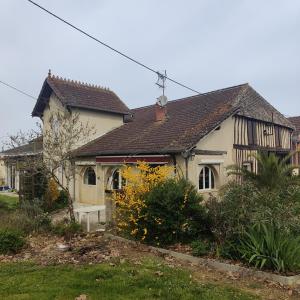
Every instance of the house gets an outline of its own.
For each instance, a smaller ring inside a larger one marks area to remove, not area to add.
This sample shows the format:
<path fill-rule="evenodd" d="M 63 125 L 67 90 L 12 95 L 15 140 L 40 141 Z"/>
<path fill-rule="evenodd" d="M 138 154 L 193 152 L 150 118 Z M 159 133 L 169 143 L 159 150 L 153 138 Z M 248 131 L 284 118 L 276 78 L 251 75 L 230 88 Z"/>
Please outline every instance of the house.
<path fill-rule="evenodd" d="M 6 181 L 6 175 L 5 164 L 2 156 L 1 155 L 0 153 L 0 186 L 1 186 L 5 185 Z"/>
<path fill-rule="evenodd" d="M 36 157 L 37 156 L 41 156 L 43 151 L 43 141 L 41 137 L 34 139 L 27 144 L 7 150 L 0 153 L 0 164 L 2 167 L 3 185 L 6 185 L 13 189 L 20 191 L 22 183 L 21 185 L 22 180 L 20 175 L 24 171 L 22 167 L 22 163 L 28 158 Z"/>
<path fill-rule="evenodd" d="M 114 92 L 101 87 L 59 78 L 49 74 L 44 83 L 32 114 L 42 119 L 44 128 L 48 127 L 50 113 L 56 110 L 68 110 L 79 114 L 81 122 L 89 122 L 95 126 L 97 132 L 89 137 L 90 141 L 74 150 L 74 158 L 77 170 L 73 185 L 73 196 L 76 202 L 82 204 L 103 204 L 110 200 L 111 190 L 120 189 L 122 184 L 120 169 L 123 164 L 135 165 L 139 160 L 154 165 L 173 165 L 188 179 L 196 185 L 200 193 L 207 194 L 216 192 L 228 179 L 226 167 L 236 163 L 257 172 L 257 162 L 249 154 L 266 151 L 282 157 L 291 151 L 291 141 L 293 125 L 248 84 L 244 84 L 186 98 L 170 101 L 164 106 L 155 104 L 130 110 Z"/>
<path fill-rule="evenodd" d="M 293 134 L 293 151 L 300 151 L 300 116 L 295 116 L 297 117 L 292 117 L 288 118 L 291 123 L 295 126 L 295 130 Z M 293 164 L 300 166 L 300 153 L 296 153 L 293 157 Z"/>

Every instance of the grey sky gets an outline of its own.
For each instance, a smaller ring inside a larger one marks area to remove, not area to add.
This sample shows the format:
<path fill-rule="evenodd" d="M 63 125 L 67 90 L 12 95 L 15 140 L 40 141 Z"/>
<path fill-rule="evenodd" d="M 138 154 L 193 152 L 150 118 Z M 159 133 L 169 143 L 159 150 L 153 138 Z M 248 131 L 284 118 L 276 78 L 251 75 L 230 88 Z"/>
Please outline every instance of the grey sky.
<path fill-rule="evenodd" d="M 299 87 L 300 83 L 300 1 L 252 0 L 202 0 L 195 1 L 123 0 L 80 0 L 35 0 L 46 7 L 97 37 L 133 57 L 158 70 L 167 69 L 168 75 L 202 92 L 248 82 L 272 104 L 283 113 L 287 115 L 300 115 Z M 64 77 L 111 87 L 130 108 L 154 103 L 155 99 L 160 93 L 155 85 L 156 79 L 155 75 L 139 67 L 83 36 L 41 11 L 24 0 L 0 0 L 0 79 L 18 87 L 32 95 L 37 96 L 49 69 L 55 74 Z M 5 87 L 0 84 L 0 144 L 6 134 L 31 128 L 36 120 L 30 116 L 35 101 Z M 168 82 L 167 93 L 169 100 L 191 95 L 189 91 Z"/>

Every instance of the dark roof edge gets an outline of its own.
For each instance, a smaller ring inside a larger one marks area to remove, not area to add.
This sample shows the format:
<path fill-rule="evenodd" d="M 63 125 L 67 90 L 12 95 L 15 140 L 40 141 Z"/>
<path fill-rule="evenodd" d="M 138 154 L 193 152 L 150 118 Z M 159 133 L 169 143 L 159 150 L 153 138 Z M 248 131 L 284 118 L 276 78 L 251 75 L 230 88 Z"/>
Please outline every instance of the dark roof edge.
<path fill-rule="evenodd" d="M 129 156 L 143 155 L 147 154 L 152 155 L 171 154 L 178 154 L 185 150 L 186 149 L 176 150 L 173 149 L 169 150 L 157 151 L 137 150 L 131 152 L 129 151 L 114 151 L 110 152 L 110 151 L 90 153 L 82 154 L 77 156 L 76 154 L 74 157 L 75 158 L 91 157 L 100 156 L 116 156 L 120 155 Z"/>
<path fill-rule="evenodd" d="M 32 113 L 31 112 L 32 117 L 39 117 L 42 115 L 38 113 L 37 114 L 38 106 L 39 105 L 42 98 L 42 95 L 47 84 L 48 84 L 47 81 L 47 77 L 44 81 L 38 97 L 34 107 Z"/>
<path fill-rule="evenodd" d="M 274 122 L 270 121 L 267 121 L 251 117 L 243 115 L 244 114 L 238 114 L 237 112 L 237 115 L 246 119 L 259 121 L 266 124 L 273 124 L 279 126 L 284 127 L 288 129 L 295 130 L 295 127 L 292 123 L 291 126 L 292 124 L 291 128 L 290 126 L 280 124 L 273 121 Z"/>
<path fill-rule="evenodd" d="M 116 114 L 123 115 L 131 114 L 131 112 L 130 111 L 126 112 L 117 111 L 113 110 L 105 109 L 100 109 L 86 106 L 82 105 L 71 104 L 67 104 L 67 107 L 74 108 L 80 108 L 80 109 L 96 111 L 105 112 Z"/>

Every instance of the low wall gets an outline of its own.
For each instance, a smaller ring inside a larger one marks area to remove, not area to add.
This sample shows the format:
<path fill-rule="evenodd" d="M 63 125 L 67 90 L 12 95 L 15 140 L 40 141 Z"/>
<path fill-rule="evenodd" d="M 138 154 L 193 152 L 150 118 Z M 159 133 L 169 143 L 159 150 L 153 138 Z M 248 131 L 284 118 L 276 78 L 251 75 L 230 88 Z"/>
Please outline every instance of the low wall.
<path fill-rule="evenodd" d="M 157 251 L 161 253 L 166 254 L 180 260 L 188 261 L 196 265 L 203 265 L 208 266 L 217 270 L 224 272 L 240 273 L 244 276 L 251 276 L 279 283 L 291 287 L 300 286 L 300 275 L 290 276 L 285 276 L 267 272 L 261 271 L 255 269 L 227 263 L 221 262 L 215 259 L 201 258 L 181 253 L 166 249 L 149 246 L 150 249 Z M 105 236 L 111 239 L 117 240 L 122 242 L 136 244 L 137 242 L 107 233 L 105 233 Z"/>

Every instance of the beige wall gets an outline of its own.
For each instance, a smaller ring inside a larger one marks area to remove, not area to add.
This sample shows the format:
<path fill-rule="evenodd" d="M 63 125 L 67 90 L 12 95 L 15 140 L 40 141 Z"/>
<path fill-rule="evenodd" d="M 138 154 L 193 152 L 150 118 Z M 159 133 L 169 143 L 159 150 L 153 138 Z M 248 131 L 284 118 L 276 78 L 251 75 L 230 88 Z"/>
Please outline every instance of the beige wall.
<path fill-rule="evenodd" d="M 79 121 L 83 124 L 89 124 L 93 128 L 91 134 L 79 143 L 75 148 L 79 147 L 88 142 L 122 125 L 123 123 L 123 116 L 116 114 L 101 112 L 75 108 L 71 111 L 79 114 Z M 74 188 L 74 181 L 70 183 L 69 191 L 73 191 L 73 196 L 77 199 L 76 201 L 92 203 L 90 202 L 99 202 L 101 197 L 98 190 L 93 186 L 88 186 L 81 184 L 77 174 L 75 180 L 76 184 Z M 51 126 L 49 122 L 51 115 L 55 114 L 55 113 L 64 111 L 65 109 L 59 100 L 53 92 L 49 101 L 43 113 L 43 131 L 49 130 Z M 64 177 L 58 170 L 57 174 L 63 184 L 67 183 Z M 80 168 L 76 168 L 76 173 L 80 172 Z M 77 182 L 80 183 L 78 186 Z"/>
<path fill-rule="evenodd" d="M 115 128 L 119 127 L 119 126 L 123 125 L 123 117 L 122 115 L 103 112 L 86 110 L 82 110 L 76 109 L 75 108 L 71 110 L 79 114 L 80 118 L 80 121 L 84 124 L 89 124 L 93 127 L 95 132 L 89 136 L 89 140 L 92 140 L 98 137 L 99 137 Z"/>
<path fill-rule="evenodd" d="M 189 159 L 188 166 L 189 180 L 195 184 L 198 187 L 199 174 L 201 165 L 206 164 L 212 164 L 215 171 L 216 179 L 216 187 L 219 187 L 227 181 L 226 166 L 234 163 L 233 158 L 233 132 L 234 122 L 232 118 L 230 117 L 221 124 L 220 130 L 214 131 L 209 134 L 197 144 L 197 149 L 203 150 L 226 151 L 228 154 L 218 155 L 196 155 L 193 159 Z M 97 164 L 96 165 L 95 158 L 78 161 L 76 163 L 77 167 L 75 187 L 75 200 L 77 203 L 88 204 L 104 204 L 109 196 L 105 191 L 108 188 L 107 183 L 114 169 L 121 166 L 112 166 Z M 84 170 L 89 166 L 93 166 L 97 178 L 95 187 L 84 184 L 83 179 Z M 180 175 L 185 176 L 186 172 L 185 161 L 182 155 L 177 155 L 176 160 L 177 168 Z M 216 190 L 211 191 L 205 191 L 204 193 L 216 192 Z"/>
<path fill-rule="evenodd" d="M 233 151 L 234 133 L 234 119 L 231 117 L 222 122 L 219 130 L 215 130 L 210 133 L 206 136 L 198 143 L 196 148 L 200 150 L 222 151 L 226 151 L 226 154 L 218 155 L 196 155 L 192 158 L 189 158 L 188 165 L 188 176 L 190 181 L 195 184 L 198 189 L 199 183 L 199 176 L 201 169 L 202 165 L 210 165 L 214 171 L 216 182 L 216 190 L 211 190 L 201 191 L 201 193 L 207 194 L 212 192 L 216 192 L 219 187 L 227 182 L 228 178 L 227 174 L 226 167 L 235 163 L 234 158 Z M 186 173 L 185 161 L 182 156 L 177 156 L 177 163 L 180 169 L 183 173 L 184 176 Z"/>
<path fill-rule="evenodd" d="M 0 158 L 0 185 L 5 184 L 6 182 L 6 169 L 4 161 Z"/>
<path fill-rule="evenodd" d="M 87 204 L 96 204 L 100 205 L 104 203 L 103 175 L 103 170 L 95 163 L 95 159 L 88 160 L 76 161 L 75 188 L 75 193 L 74 197 L 76 203 Z M 93 167 L 96 174 L 96 185 L 89 185 L 84 183 L 84 174 L 87 168 Z"/>
<path fill-rule="evenodd" d="M 122 166 L 111 166 L 96 164 L 94 159 L 87 159 L 85 160 L 77 161 L 76 164 L 75 190 L 75 202 L 82 204 L 95 204 L 100 205 L 105 204 L 105 200 L 108 195 L 105 191 L 110 188 L 108 185 L 109 180 L 111 177 L 113 172 L 116 168 L 120 168 Z M 92 167 L 96 174 L 96 185 L 88 185 L 84 183 L 84 175 L 85 171 L 88 167 Z"/>
<path fill-rule="evenodd" d="M 92 140 L 122 125 L 123 123 L 123 116 L 121 115 L 103 112 L 81 109 L 73 108 L 71 112 L 79 113 L 79 119 L 82 124 L 89 124 L 93 128 L 92 132 L 82 143 L 77 145 L 78 147 L 81 146 L 87 142 Z M 61 111 L 65 109 L 62 105 L 60 101 L 53 92 L 49 101 L 49 102 L 44 111 L 43 116 L 43 130 L 49 130 L 50 126 L 49 121 L 51 114 Z"/>

